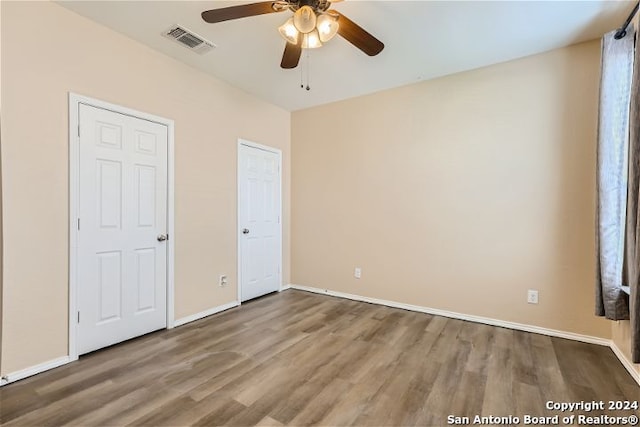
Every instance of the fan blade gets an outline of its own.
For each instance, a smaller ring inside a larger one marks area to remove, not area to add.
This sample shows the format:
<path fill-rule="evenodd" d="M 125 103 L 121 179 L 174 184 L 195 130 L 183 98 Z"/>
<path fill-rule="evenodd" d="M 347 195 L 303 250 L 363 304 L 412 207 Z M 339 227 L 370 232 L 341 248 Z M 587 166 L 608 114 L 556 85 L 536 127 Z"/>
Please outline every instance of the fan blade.
<path fill-rule="evenodd" d="M 281 68 L 287 69 L 291 69 L 296 68 L 299 62 L 301 56 L 302 50 L 302 40 L 303 38 L 301 34 L 298 38 L 298 43 L 294 45 L 294 44 L 287 42 L 284 51 L 281 63 Z"/>
<path fill-rule="evenodd" d="M 384 44 L 357 24 L 342 14 L 335 10 L 331 10 L 328 12 L 337 14 L 339 16 L 338 21 L 339 27 L 337 33 L 369 56 L 374 56 L 380 53 L 384 48 Z"/>
<path fill-rule="evenodd" d="M 215 9 L 204 11 L 201 15 L 204 21 L 211 23 L 215 23 L 247 17 L 278 12 L 282 10 L 274 10 L 273 5 L 274 1 L 267 1 L 265 2 L 261 2 Z"/>

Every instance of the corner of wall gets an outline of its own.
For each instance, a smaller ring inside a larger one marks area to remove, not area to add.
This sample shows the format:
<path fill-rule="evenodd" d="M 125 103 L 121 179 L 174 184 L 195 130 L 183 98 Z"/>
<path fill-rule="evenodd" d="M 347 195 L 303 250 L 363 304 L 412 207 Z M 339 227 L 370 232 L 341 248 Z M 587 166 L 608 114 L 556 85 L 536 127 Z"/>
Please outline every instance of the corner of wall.
<path fill-rule="evenodd" d="M 1 95 L 0 98 L 0 378 L 3 374 L 2 367 L 2 349 L 3 313 L 3 251 L 2 214 L 2 144 L 1 107 Z M 2 7 L 0 2 L 0 21 L 1 23 Z M 0 60 L 0 76 L 1 74 L 1 58 Z M 0 47 L 1 45 L 1 31 L 0 33 Z"/>
<path fill-rule="evenodd" d="M 611 342 L 611 347 L 618 358 L 623 365 L 640 385 L 640 364 L 635 364 L 632 362 L 631 349 L 631 326 L 629 321 L 611 321 L 611 328 L 612 337 Z"/>
<path fill-rule="evenodd" d="M 3 326 L 3 238 L 2 205 L 2 149 L 2 136 L 1 113 L 0 114 L 0 377 L 4 375 L 2 369 L 2 356 L 3 342 L 2 338 Z"/>

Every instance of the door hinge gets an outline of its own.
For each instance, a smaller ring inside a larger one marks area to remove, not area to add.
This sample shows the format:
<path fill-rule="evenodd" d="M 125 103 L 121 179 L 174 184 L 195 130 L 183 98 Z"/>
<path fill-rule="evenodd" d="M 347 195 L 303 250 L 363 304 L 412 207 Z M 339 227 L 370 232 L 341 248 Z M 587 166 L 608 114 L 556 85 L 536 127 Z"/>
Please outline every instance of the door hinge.
<path fill-rule="evenodd" d="M 80 136 L 80 126 L 78 125 L 77 130 L 77 134 L 79 138 Z"/>
<path fill-rule="evenodd" d="M 80 323 L 80 313 L 78 310 L 77 315 L 77 323 Z"/>
<path fill-rule="evenodd" d="M 80 230 L 80 218 L 78 218 L 77 221 L 77 229 Z"/>

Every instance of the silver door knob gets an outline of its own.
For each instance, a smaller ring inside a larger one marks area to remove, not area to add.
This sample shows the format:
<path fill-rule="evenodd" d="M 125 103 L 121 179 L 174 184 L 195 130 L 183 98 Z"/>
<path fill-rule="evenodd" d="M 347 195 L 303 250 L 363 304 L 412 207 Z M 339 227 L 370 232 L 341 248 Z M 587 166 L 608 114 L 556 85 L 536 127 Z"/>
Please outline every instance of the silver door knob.
<path fill-rule="evenodd" d="M 166 234 L 161 234 L 157 236 L 157 240 L 160 242 L 167 240 L 167 238 L 168 238 Z"/>
<path fill-rule="evenodd" d="M 249 233 L 249 229 L 245 228 L 242 230 L 243 235 L 244 234 L 248 234 Z"/>

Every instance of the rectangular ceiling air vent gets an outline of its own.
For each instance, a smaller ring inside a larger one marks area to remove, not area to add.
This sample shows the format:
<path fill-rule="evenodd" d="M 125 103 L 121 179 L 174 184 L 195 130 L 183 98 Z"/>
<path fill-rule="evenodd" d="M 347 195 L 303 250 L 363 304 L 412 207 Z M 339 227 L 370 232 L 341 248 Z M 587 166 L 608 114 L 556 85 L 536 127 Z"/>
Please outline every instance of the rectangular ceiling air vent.
<path fill-rule="evenodd" d="M 202 37 L 183 27 L 178 25 L 174 25 L 162 33 L 163 36 L 177 42 L 191 50 L 199 54 L 203 54 L 213 49 L 215 46 L 212 42 L 208 41 Z"/>

